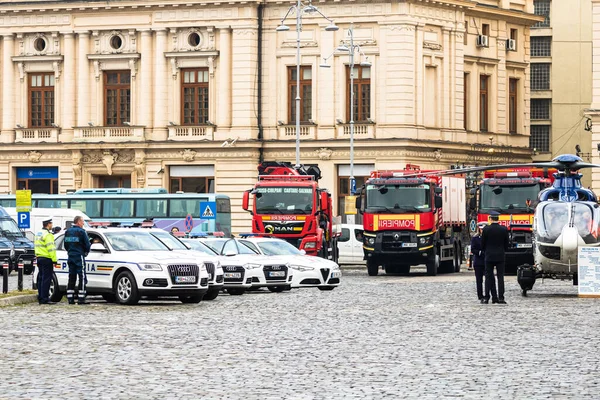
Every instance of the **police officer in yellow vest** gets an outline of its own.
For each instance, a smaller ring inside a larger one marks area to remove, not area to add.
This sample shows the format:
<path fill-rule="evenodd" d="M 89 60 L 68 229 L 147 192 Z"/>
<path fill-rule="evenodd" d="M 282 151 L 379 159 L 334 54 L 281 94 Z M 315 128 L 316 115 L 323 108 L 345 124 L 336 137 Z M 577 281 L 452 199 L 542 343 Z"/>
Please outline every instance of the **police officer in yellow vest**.
<path fill-rule="evenodd" d="M 50 303 L 49 294 L 50 283 L 52 278 L 54 266 L 57 262 L 56 248 L 55 247 L 54 236 L 52 232 L 52 220 L 51 219 L 43 221 L 43 229 L 36 234 L 35 243 L 35 255 L 37 258 L 37 265 L 39 270 L 38 287 L 38 298 L 39 304 L 55 304 L 51 302 Z"/>

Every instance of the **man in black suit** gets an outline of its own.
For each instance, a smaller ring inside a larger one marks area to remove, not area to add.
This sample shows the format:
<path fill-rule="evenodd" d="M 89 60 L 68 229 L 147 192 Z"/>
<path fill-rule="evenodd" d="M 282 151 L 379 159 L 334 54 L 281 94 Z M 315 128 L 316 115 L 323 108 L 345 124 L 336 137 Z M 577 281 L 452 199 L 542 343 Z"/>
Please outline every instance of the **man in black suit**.
<path fill-rule="evenodd" d="M 491 290 L 492 303 L 506 304 L 504 297 L 504 291 L 505 253 L 508 248 L 509 240 L 508 229 L 498 223 L 499 213 L 493 211 L 491 217 L 491 224 L 484 228 L 482 235 L 482 246 L 485 256 L 485 295 L 481 302 L 483 304 L 489 304 L 490 292 Z M 496 268 L 498 283 L 498 293 L 496 290 L 496 284 L 494 276 L 494 267 Z"/>

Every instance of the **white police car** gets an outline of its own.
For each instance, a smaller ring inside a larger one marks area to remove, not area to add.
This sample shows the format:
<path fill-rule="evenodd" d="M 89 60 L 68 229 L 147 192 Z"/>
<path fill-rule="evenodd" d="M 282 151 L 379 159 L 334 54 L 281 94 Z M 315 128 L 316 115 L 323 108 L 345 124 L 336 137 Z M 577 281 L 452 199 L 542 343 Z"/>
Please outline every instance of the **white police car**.
<path fill-rule="evenodd" d="M 242 276 L 248 283 L 249 277 L 253 288 L 267 287 L 270 292 L 281 292 L 291 289 L 293 277 L 295 271 L 287 265 L 285 258 L 279 257 L 265 257 L 239 243 L 238 239 L 222 238 L 207 238 L 202 241 L 225 257 L 222 261 L 225 277 L 225 281 L 227 286 L 228 277 L 238 277 L 237 273 L 242 271 L 238 269 L 235 271 L 227 267 L 239 267 L 241 264 L 248 273 Z"/>
<path fill-rule="evenodd" d="M 212 247 L 200 240 L 194 239 L 183 239 L 182 241 L 188 245 L 194 250 L 206 252 L 209 254 L 218 255 L 224 275 L 224 289 L 231 295 L 243 295 L 246 291 L 252 287 L 252 280 L 260 271 L 263 266 L 244 255 L 226 256 L 221 255 L 215 251 Z"/>
<path fill-rule="evenodd" d="M 305 255 L 305 253 L 282 239 L 249 235 L 243 235 L 238 241 L 252 250 L 262 255 L 276 257 L 279 259 L 284 259 L 286 263 L 294 272 L 294 278 L 292 282 L 292 288 L 307 287 L 317 287 L 321 290 L 332 290 L 340 284 L 342 273 L 338 264 L 332 261 L 318 257 Z"/>
<path fill-rule="evenodd" d="M 104 228 L 86 230 L 93 244 L 86 259 L 87 295 L 101 295 L 106 300 L 128 305 L 135 304 L 143 297 L 154 299 L 158 297 L 177 297 L 182 303 L 199 303 L 208 291 L 208 275 L 205 265 L 197 263 L 195 258 L 173 253 L 166 248 L 163 243 L 150 234 L 147 229 Z M 68 277 L 67 253 L 64 247 L 64 234 L 56 237 L 58 264 L 54 271 L 55 275 L 51 286 L 51 301 L 59 301 L 66 292 Z"/>
<path fill-rule="evenodd" d="M 189 247 L 180 240 L 162 229 L 153 228 L 147 230 L 155 237 L 165 244 L 170 250 L 180 253 L 184 256 L 193 256 L 199 264 L 204 264 L 207 270 L 209 277 L 209 289 L 202 300 L 214 300 L 218 295 L 224 286 L 224 279 L 223 270 L 218 257 L 214 252 L 208 253 L 205 251 L 199 251 Z"/>

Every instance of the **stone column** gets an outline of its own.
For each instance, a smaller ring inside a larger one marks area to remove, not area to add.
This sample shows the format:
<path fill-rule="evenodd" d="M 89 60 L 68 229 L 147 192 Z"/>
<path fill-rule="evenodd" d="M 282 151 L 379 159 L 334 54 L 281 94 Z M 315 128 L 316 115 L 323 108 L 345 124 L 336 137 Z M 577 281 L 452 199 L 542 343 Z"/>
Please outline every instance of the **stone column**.
<path fill-rule="evenodd" d="M 167 60 L 164 53 L 167 51 L 167 33 L 166 29 L 156 30 L 155 49 L 155 53 L 154 86 L 155 90 L 154 97 L 154 113 L 153 136 L 154 140 L 167 140 L 167 125 L 168 121 L 167 108 L 167 85 L 169 77 L 167 73 Z"/>
<path fill-rule="evenodd" d="M 77 80 L 78 84 L 77 89 L 77 126 L 85 126 L 88 124 L 90 116 L 90 109 L 89 104 L 90 100 L 89 67 L 89 62 L 87 57 L 89 49 L 89 31 L 85 31 L 81 32 L 78 32 L 79 43 L 78 44 L 78 65 Z M 97 125 L 102 125 L 104 121 L 92 121 Z"/>
<path fill-rule="evenodd" d="M 149 29 L 141 30 L 141 49 L 140 72 L 141 78 L 137 77 L 141 83 L 142 81 L 140 95 L 138 118 L 133 123 L 137 125 L 142 125 L 149 128 L 152 123 L 152 114 L 150 110 L 152 102 L 151 101 L 151 74 L 152 66 L 151 62 L 152 42 L 152 35 Z"/>
<path fill-rule="evenodd" d="M 9 143 L 14 141 L 13 133 L 15 126 L 15 121 L 14 117 L 15 113 L 15 101 L 14 90 L 15 86 L 14 65 L 12 59 L 14 47 L 14 34 L 3 34 L 3 49 L 2 54 L 3 58 L 2 79 L 2 137 L 4 143 Z"/>
<path fill-rule="evenodd" d="M 231 37 L 231 31 L 229 26 L 219 30 L 219 34 L 220 36 L 218 72 L 219 79 L 217 99 L 217 119 L 216 123 L 218 127 L 231 127 L 231 98 L 232 94 L 231 89 L 232 73 L 231 56 L 232 58 Z"/>
<path fill-rule="evenodd" d="M 62 116 L 61 135 L 66 139 L 62 141 L 72 141 L 72 131 L 75 124 L 75 99 L 76 93 L 74 76 L 75 78 L 75 42 L 74 33 L 70 32 L 63 33 L 64 41 L 64 51 L 63 72 L 62 71 L 63 78 L 61 81 L 63 86 L 62 107 Z"/>

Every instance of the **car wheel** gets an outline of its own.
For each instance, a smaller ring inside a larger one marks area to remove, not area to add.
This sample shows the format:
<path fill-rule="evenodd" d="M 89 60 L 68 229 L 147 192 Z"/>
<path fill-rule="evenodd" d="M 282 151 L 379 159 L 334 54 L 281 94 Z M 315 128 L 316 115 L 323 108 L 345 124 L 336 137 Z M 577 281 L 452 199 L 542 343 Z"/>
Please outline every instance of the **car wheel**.
<path fill-rule="evenodd" d="M 115 281 L 113 289 L 116 296 L 116 300 L 119 304 L 126 305 L 133 305 L 139 303 L 140 297 L 135 279 L 132 273 L 128 271 L 123 271 L 125 272 L 121 272 Z"/>
<path fill-rule="evenodd" d="M 433 256 L 428 258 L 426 265 L 427 273 L 428 276 L 433 276 L 437 275 L 438 270 L 440 263 L 439 255 L 435 254 Z"/>
<path fill-rule="evenodd" d="M 214 300 L 219 294 L 220 289 L 211 289 L 204 295 L 203 300 Z"/>
<path fill-rule="evenodd" d="M 230 295 L 235 296 L 243 295 L 244 294 L 246 290 L 243 288 L 230 288 L 226 290 Z"/>
<path fill-rule="evenodd" d="M 179 296 L 180 301 L 185 304 L 196 304 L 200 303 L 203 299 L 204 295 L 193 295 L 189 296 Z"/>
<path fill-rule="evenodd" d="M 49 294 L 49 298 L 51 302 L 59 302 L 63 299 L 63 295 L 60 290 L 58 283 L 58 281 L 55 274 L 53 272 L 50 284 Z"/>
<path fill-rule="evenodd" d="M 369 276 L 377 276 L 378 274 L 379 269 L 379 265 L 376 263 L 372 261 L 367 261 L 367 271 Z"/>
<path fill-rule="evenodd" d="M 269 285 L 268 290 L 274 293 L 280 293 L 286 290 L 286 286 L 270 286 Z"/>
<path fill-rule="evenodd" d="M 110 294 L 106 293 L 107 294 L 102 294 L 102 298 L 108 303 L 113 303 L 116 301 L 116 297 L 114 294 Z"/>
<path fill-rule="evenodd" d="M 319 286 L 318 289 L 322 291 L 331 291 L 336 288 L 335 287 L 335 286 Z"/>

